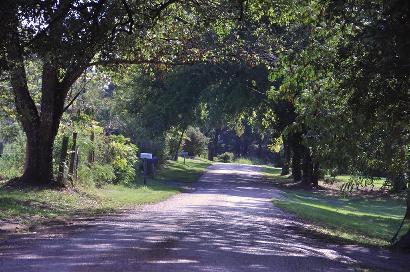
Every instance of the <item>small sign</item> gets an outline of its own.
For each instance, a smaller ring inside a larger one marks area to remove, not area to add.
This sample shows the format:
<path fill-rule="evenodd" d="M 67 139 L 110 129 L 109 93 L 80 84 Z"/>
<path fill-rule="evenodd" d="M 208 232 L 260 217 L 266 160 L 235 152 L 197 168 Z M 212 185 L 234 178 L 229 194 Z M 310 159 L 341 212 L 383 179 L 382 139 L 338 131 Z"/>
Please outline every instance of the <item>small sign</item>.
<path fill-rule="evenodd" d="M 141 153 L 140 156 L 141 159 L 152 159 L 152 153 Z"/>
<path fill-rule="evenodd" d="M 181 156 L 185 158 L 186 156 L 187 158 L 189 154 L 187 153 L 189 152 L 183 151 L 181 152 Z"/>

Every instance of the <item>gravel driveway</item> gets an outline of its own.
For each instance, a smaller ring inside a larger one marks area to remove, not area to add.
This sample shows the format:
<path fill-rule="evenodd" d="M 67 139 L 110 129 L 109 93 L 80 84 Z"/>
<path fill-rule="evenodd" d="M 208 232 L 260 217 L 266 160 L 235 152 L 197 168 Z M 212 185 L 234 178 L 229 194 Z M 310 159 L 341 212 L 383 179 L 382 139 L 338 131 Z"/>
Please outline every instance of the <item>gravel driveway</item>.
<path fill-rule="evenodd" d="M 51 233 L 24 234 L 0 243 L 0 271 L 54 271 L 58 272 L 69 271 L 207 271 L 213 272 L 224 271 L 345 271 L 370 266 L 379 271 L 407 271 L 409 256 L 395 255 L 385 251 L 354 246 L 330 244 L 316 239 L 305 237 L 296 230 L 301 223 L 272 205 L 271 198 L 279 195 L 280 191 L 261 181 L 257 166 L 248 166 L 232 164 L 214 164 L 197 184 L 197 190 L 191 193 L 182 193 L 160 203 L 146 206 L 117 215 L 103 217 L 96 220 L 53 229 Z"/>

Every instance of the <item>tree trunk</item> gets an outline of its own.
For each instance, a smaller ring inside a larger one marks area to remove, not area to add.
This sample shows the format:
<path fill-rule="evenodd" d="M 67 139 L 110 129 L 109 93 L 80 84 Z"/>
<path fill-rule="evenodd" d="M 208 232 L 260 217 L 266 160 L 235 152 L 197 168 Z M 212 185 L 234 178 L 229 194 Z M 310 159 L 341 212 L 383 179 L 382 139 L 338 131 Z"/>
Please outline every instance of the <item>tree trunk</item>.
<path fill-rule="evenodd" d="M 410 229 L 409 229 L 406 234 L 405 234 L 398 240 L 394 246 L 397 249 L 404 251 L 410 252 Z M 402 225 L 401 225 L 399 230 L 397 234 L 396 235 L 398 234 L 405 220 L 410 220 L 410 191 L 408 191 L 407 196 L 407 206 L 406 213 L 403 219 Z M 398 236 L 396 236 L 392 239 L 394 239 Z"/>
<path fill-rule="evenodd" d="M 313 164 L 312 183 L 311 181 L 311 183 L 313 187 L 317 187 L 319 186 L 318 182 L 320 177 L 320 167 L 319 162 L 318 164 L 317 162 Z"/>
<path fill-rule="evenodd" d="M 53 179 L 53 167 L 52 163 L 53 147 L 55 136 L 51 137 L 45 137 L 44 133 L 39 129 L 32 131 L 26 131 L 27 140 L 26 147 L 26 158 L 24 171 L 23 175 L 21 179 L 24 183 L 36 185 L 46 185 L 52 183 Z"/>
<path fill-rule="evenodd" d="M 213 142 L 211 141 L 209 141 L 208 146 L 208 160 L 213 161 L 214 159 L 215 154 Z"/>
<path fill-rule="evenodd" d="M 212 140 L 209 141 L 208 146 L 208 160 L 213 161 L 215 156 L 218 154 L 218 142 L 220 131 L 220 129 L 215 129 L 214 135 L 212 139 Z"/>
<path fill-rule="evenodd" d="M 29 89 L 26 74 L 24 52 L 20 38 L 17 7 L 9 9 L 2 15 L 5 23 L 6 33 L 4 41 L 8 72 L 19 120 L 27 137 L 26 154 L 26 162 L 23 176 L 20 179 L 27 184 L 48 185 L 53 179 L 53 172 L 52 157 L 54 141 L 58 131 L 61 117 L 64 111 L 64 104 L 69 89 L 83 72 L 94 55 L 91 50 L 80 54 L 78 58 L 73 58 L 67 63 L 60 63 L 58 55 L 54 56 L 51 54 L 42 57 L 42 73 L 41 100 L 39 109 L 31 96 Z M 62 79 L 60 75 L 64 75 Z"/>
<path fill-rule="evenodd" d="M 292 158 L 292 173 L 293 179 L 296 183 L 297 182 L 301 181 L 302 176 L 301 169 L 301 157 L 300 148 L 297 146 L 296 145 L 293 149 Z"/>
<path fill-rule="evenodd" d="M 173 160 L 176 161 L 178 160 L 178 156 L 179 150 L 181 146 L 184 134 L 186 130 L 186 127 L 181 133 L 180 140 L 179 138 L 178 144 L 176 148 Z"/>
<path fill-rule="evenodd" d="M 242 145 L 242 141 L 241 137 L 240 137 L 236 135 L 235 144 L 235 156 L 237 157 L 241 157 Z"/>
<path fill-rule="evenodd" d="M 301 185 L 304 187 L 308 188 L 311 187 L 312 181 L 313 166 L 311 157 L 309 149 L 305 147 L 303 147 L 303 173 Z"/>
<path fill-rule="evenodd" d="M 390 179 L 392 183 L 392 187 L 391 192 L 394 193 L 398 193 L 403 192 L 406 188 L 407 186 L 405 176 L 404 174 L 392 174 L 390 177 Z"/>
<path fill-rule="evenodd" d="M 284 156 L 283 160 L 283 164 L 281 174 L 282 176 L 290 174 L 289 173 L 289 167 L 291 154 L 290 153 L 289 143 L 288 143 L 287 139 L 284 139 L 283 152 Z"/>

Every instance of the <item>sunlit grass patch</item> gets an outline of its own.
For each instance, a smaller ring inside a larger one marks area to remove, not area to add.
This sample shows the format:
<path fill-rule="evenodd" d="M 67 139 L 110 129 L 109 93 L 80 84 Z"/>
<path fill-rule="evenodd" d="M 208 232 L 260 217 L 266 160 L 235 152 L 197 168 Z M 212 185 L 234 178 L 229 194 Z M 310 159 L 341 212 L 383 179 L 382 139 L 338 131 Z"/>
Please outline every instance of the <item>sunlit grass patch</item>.
<path fill-rule="evenodd" d="M 155 179 L 160 180 L 166 180 L 188 182 L 193 182 L 197 180 L 202 174 L 207 167 L 211 165 L 210 161 L 202 159 L 186 159 L 184 165 L 183 158 L 179 158 L 178 161 L 167 161 L 167 162 L 163 169 L 160 170 Z"/>
<path fill-rule="evenodd" d="M 241 158 L 237 158 L 232 162 L 240 164 L 253 165 L 264 165 L 265 163 L 264 161 L 258 158 L 254 157 L 239 157 Z"/>
<path fill-rule="evenodd" d="M 148 185 L 143 185 L 141 179 L 136 180 L 135 184 L 125 185 L 120 184 L 116 185 L 112 184 L 108 184 L 100 188 L 92 187 L 84 187 L 78 186 L 74 189 L 61 190 L 43 189 L 11 189 L 0 186 L 0 220 L 6 221 L 17 222 L 21 224 L 31 224 L 42 220 L 46 220 L 58 217 L 63 217 L 81 214 L 90 215 L 103 212 L 108 212 L 120 208 L 162 201 L 179 192 L 180 188 L 173 186 L 167 186 L 165 181 L 169 180 L 174 181 L 193 182 L 198 179 L 205 169 L 210 165 L 210 161 L 186 159 L 186 165 L 181 159 L 177 162 L 168 162 L 164 167 L 159 170 L 155 179 L 149 179 Z"/>
<path fill-rule="evenodd" d="M 351 181 L 354 177 L 350 175 L 339 175 L 334 178 L 336 182 L 345 183 Z M 384 178 L 379 178 L 375 177 L 377 178 L 373 178 L 372 182 L 374 187 L 374 189 L 380 189 L 385 183 L 386 179 Z M 332 179 L 332 177 L 326 176 L 327 179 Z M 366 187 L 372 187 L 370 184 Z"/>
<path fill-rule="evenodd" d="M 273 199 L 275 205 L 304 219 L 318 226 L 318 231 L 327 235 L 358 243 L 381 246 L 387 246 L 398 228 L 405 213 L 405 202 L 399 199 L 372 198 L 362 197 L 358 197 L 328 196 L 321 192 L 297 191 L 285 191 L 283 199 Z"/>

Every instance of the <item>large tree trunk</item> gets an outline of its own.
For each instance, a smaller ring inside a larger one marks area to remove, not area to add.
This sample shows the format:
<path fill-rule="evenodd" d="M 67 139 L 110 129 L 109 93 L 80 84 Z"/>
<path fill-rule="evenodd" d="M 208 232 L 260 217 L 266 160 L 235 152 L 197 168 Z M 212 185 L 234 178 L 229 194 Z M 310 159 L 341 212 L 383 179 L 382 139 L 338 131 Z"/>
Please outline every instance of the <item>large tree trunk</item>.
<path fill-rule="evenodd" d="M 297 182 L 301 181 L 302 176 L 301 167 L 301 155 L 300 148 L 297 146 L 296 146 L 291 150 L 293 150 L 292 155 L 292 173 L 293 179 L 296 183 Z"/>
<path fill-rule="evenodd" d="M 242 141 L 241 137 L 240 137 L 236 135 L 235 144 L 235 155 L 236 157 L 240 157 L 241 156 L 242 146 Z"/>
<path fill-rule="evenodd" d="M 313 168 L 312 160 L 309 149 L 305 147 L 303 147 L 303 173 L 301 185 L 304 187 L 309 188 L 311 187 L 312 180 Z"/>
<path fill-rule="evenodd" d="M 38 185 L 43 185 L 51 183 L 53 179 L 53 169 L 52 160 L 54 137 L 50 138 L 44 137 L 44 133 L 38 129 L 34 131 L 26 131 L 27 140 L 26 147 L 26 159 L 25 164 L 24 173 L 21 179 L 26 183 Z"/>
<path fill-rule="evenodd" d="M 392 183 L 392 187 L 391 192 L 394 193 L 398 193 L 402 192 L 407 189 L 406 179 L 404 174 L 393 174 L 388 178 L 390 179 Z"/>
<path fill-rule="evenodd" d="M 292 151 L 292 173 L 293 179 L 296 183 L 297 182 L 301 181 L 302 177 L 301 164 L 303 149 L 302 151 L 301 138 L 301 134 L 292 134 L 288 137 L 290 137 L 289 141 L 289 145 Z"/>
<path fill-rule="evenodd" d="M 320 170 L 320 164 L 316 162 L 316 163 L 313 164 L 312 183 L 311 181 L 311 183 L 313 187 L 317 187 L 319 186 Z"/>
<path fill-rule="evenodd" d="M 42 68 L 42 75 L 41 98 L 40 109 L 38 109 L 29 91 L 23 55 L 18 30 L 18 23 L 17 18 L 13 17 L 9 21 L 6 45 L 7 59 L 9 66 L 10 81 L 14 97 L 16 109 L 20 121 L 27 138 L 25 170 L 21 180 L 28 184 L 43 185 L 49 185 L 54 180 L 52 160 L 53 148 L 54 141 L 58 131 L 61 117 L 64 111 L 64 104 L 68 90 L 85 69 L 85 66 L 73 66 L 73 70 L 66 70 L 65 76 L 60 82 L 58 74 L 61 68 L 56 65 L 54 59 L 43 59 Z M 7 14 L 10 16 L 15 16 L 15 14 Z"/>
<path fill-rule="evenodd" d="M 213 145 L 212 141 L 209 141 L 208 146 L 208 160 L 213 161 L 214 155 L 213 149 Z"/>
<path fill-rule="evenodd" d="M 394 246 L 398 249 L 404 251 L 410 252 L 410 229 L 409 229 L 406 234 L 401 237 L 400 238 L 396 243 Z M 402 225 L 401 225 L 399 230 L 395 237 L 393 239 L 397 237 L 397 235 L 402 227 L 405 220 L 410 220 L 410 191 L 408 191 L 407 196 L 407 206 L 406 213 L 403 219 Z"/>
<path fill-rule="evenodd" d="M 284 138 L 283 151 L 283 164 L 281 173 L 282 177 L 284 175 L 288 175 L 289 173 L 289 167 L 291 155 L 291 151 L 289 147 L 289 143 L 287 139 L 288 138 Z"/>

